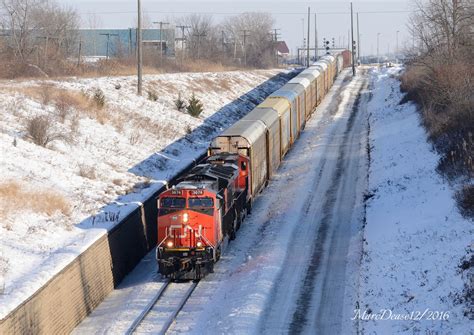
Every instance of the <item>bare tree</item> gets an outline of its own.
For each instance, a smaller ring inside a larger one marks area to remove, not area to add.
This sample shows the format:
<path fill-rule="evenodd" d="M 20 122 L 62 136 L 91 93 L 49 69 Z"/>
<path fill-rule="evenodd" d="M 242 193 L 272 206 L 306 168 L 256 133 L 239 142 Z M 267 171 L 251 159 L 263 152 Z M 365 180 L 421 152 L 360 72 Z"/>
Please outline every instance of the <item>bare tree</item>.
<path fill-rule="evenodd" d="M 59 67 L 51 61 L 64 61 L 76 49 L 77 32 L 79 24 L 77 13 L 72 9 L 60 6 L 53 0 L 0 0 L 0 24 L 8 34 L 8 38 L 4 40 L 11 54 L 6 53 L 2 60 L 9 63 L 21 71 L 26 71 L 30 68 L 34 68 L 38 72 L 45 75 L 48 70 L 46 65 L 49 61 L 51 70 L 58 71 Z"/>
<path fill-rule="evenodd" d="M 419 43 L 419 51 L 423 52 L 427 55 L 442 55 L 451 60 L 456 53 L 466 51 L 469 47 L 472 51 L 472 38 L 474 22 L 474 6 L 472 0 L 427 0 L 429 1 L 415 0 L 415 12 L 410 18 L 409 28 L 413 36 Z"/>
<path fill-rule="evenodd" d="M 34 9 L 40 4 L 40 0 L 2 0 L 2 10 L 5 14 L 2 23 L 5 28 L 10 33 L 15 57 L 25 61 L 26 59 L 32 51 L 31 41 L 32 29 L 31 14 Z"/>
<path fill-rule="evenodd" d="M 232 37 L 234 44 L 233 53 L 235 57 L 246 57 L 248 66 L 265 67 L 272 65 L 274 57 L 272 57 L 274 47 L 270 32 L 274 22 L 272 16 L 267 13 L 244 13 L 228 19 L 223 24 L 226 34 Z"/>

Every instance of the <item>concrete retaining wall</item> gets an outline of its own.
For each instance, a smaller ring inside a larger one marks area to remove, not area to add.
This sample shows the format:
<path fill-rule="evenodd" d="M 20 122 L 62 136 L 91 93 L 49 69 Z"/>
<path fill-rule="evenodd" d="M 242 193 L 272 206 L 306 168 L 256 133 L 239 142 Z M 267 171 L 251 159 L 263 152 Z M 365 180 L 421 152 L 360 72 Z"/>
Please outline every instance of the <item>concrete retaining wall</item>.
<path fill-rule="evenodd" d="M 0 334 L 68 334 L 96 307 L 103 301 L 106 297 L 157 243 L 157 229 L 156 224 L 157 212 L 156 197 L 165 189 L 163 188 L 156 192 L 138 208 L 131 213 L 112 229 L 107 235 L 102 237 L 41 288 L 31 297 L 0 321 Z M 194 163 L 183 169 L 183 173 L 190 169 Z"/>

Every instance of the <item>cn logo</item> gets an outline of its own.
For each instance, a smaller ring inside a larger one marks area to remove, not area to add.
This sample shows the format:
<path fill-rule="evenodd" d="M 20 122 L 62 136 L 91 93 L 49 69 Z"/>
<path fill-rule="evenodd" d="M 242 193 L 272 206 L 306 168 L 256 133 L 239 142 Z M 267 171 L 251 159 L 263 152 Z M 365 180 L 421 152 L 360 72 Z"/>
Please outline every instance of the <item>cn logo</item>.
<path fill-rule="evenodd" d="M 167 235 L 168 235 L 180 238 L 186 238 L 187 236 L 187 232 L 190 231 L 192 235 L 193 232 L 195 236 L 196 237 L 201 237 L 202 235 L 202 225 L 199 225 L 197 230 L 194 230 L 191 226 L 187 225 L 184 226 L 180 225 L 170 225 L 168 229 Z"/>

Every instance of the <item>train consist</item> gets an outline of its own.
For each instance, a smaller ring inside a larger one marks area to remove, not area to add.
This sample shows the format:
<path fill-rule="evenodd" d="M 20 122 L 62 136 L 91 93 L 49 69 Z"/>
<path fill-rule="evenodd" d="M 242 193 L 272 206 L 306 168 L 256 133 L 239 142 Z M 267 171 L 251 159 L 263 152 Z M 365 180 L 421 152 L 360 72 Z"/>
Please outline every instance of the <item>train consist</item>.
<path fill-rule="evenodd" d="M 246 214 L 250 212 L 255 196 L 261 191 L 280 165 L 283 158 L 296 140 L 319 103 L 327 93 L 343 67 L 343 58 L 340 54 L 333 56 L 325 56 L 303 71 L 271 95 L 244 117 L 211 141 L 206 159 L 187 173 L 171 188 L 160 194 L 158 201 L 158 244 L 156 250 L 156 256 L 160 274 L 175 279 L 199 279 L 213 271 L 214 263 L 219 260 L 224 243 L 235 238 L 238 229 Z"/>

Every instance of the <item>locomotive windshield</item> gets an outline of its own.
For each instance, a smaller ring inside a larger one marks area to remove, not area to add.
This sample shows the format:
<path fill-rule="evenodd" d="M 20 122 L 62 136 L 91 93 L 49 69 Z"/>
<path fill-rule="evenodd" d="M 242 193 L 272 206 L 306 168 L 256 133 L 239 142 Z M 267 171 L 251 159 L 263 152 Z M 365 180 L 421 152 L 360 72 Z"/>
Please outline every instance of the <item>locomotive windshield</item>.
<path fill-rule="evenodd" d="M 193 208 L 200 207 L 198 208 L 207 207 L 212 207 L 214 206 L 214 202 L 212 198 L 208 197 L 204 197 L 200 198 L 189 198 L 189 208 Z"/>
<path fill-rule="evenodd" d="M 167 198 L 162 198 L 160 202 L 160 207 L 165 208 L 185 208 L 186 204 L 186 200 L 185 198 L 177 197 L 165 197 Z"/>

